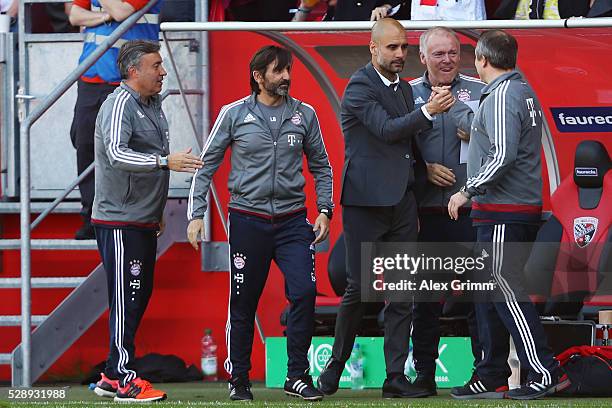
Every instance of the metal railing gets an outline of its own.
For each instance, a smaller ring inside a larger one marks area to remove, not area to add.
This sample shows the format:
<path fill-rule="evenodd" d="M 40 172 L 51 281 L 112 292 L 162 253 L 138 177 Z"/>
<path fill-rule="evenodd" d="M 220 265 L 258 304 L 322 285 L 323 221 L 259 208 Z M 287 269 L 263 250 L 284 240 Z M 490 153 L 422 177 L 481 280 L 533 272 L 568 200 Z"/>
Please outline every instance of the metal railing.
<path fill-rule="evenodd" d="M 303 31 L 331 32 L 338 31 L 366 31 L 371 29 L 373 22 L 365 21 L 354 22 L 348 21 L 332 21 L 328 22 L 167 22 L 161 24 L 161 31 L 232 31 Z M 400 21 L 406 30 L 425 30 L 435 26 L 442 26 L 454 29 L 504 29 L 579 28 L 612 27 L 612 16 L 602 18 L 572 18 L 560 20 L 492 20 L 470 21 L 440 21 L 408 20 Z"/>

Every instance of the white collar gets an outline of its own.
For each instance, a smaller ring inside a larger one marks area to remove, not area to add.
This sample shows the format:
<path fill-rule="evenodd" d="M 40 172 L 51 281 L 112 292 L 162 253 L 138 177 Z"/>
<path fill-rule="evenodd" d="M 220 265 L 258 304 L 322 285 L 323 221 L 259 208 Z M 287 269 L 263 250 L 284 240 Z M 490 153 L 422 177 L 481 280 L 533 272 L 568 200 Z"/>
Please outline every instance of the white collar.
<path fill-rule="evenodd" d="M 390 81 L 378 71 L 374 65 L 373 66 L 374 68 L 377 73 L 385 86 L 388 87 L 393 84 L 395 85 L 394 87 L 394 91 L 396 91 L 400 81 L 399 74 L 396 74 L 396 77 L 394 82 Z"/>

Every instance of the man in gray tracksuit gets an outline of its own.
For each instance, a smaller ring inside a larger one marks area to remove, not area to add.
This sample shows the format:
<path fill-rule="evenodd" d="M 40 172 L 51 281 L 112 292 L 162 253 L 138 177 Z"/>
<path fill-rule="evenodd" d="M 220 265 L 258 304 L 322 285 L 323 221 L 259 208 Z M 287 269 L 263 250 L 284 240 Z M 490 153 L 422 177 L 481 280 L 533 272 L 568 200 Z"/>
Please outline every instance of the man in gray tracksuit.
<path fill-rule="evenodd" d="M 446 208 L 450 197 L 464 185 L 467 179 L 466 175 L 467 149 L 471 124 L 481 96 L 481 91 L 485 84 L 478 79 L 459 73 L 460 53 L 460 42 L 454 30 L 443 27 L 434 27 L 420 35 L 420 60 L 427 67 L 423 76 L 410 81 L 415 101 L 415 108 L 419 108 L 429 100 L 433 86 L 449 87 L 457 101 L 448 111 L 435 117 L 432 128 L 424 131 L 415 139 L 418 149 L 426 166 L 426 175 L 421 165 L 416 167 L 416 193 L 418 205 L 419 227 L 418 241 L 429 243 L 475 242 L 475 231 L 469 217 L 463 217 L 456 221 L 449 219 Z M 433 396 L 436 392 L 435 374 L 440 334 L 439 318 L 442 311 L 442 302 L 424 298 L 431 301 L 416 301 L 413 308 L 413 356 L 417 377 L 414 385 L 428 390 Z M 478 341 L 476 320 L 470 303 L 466 309 L 475 365 L 480 359 L 481 351 Z M 469 204 L 460 209 L 469 214 Z"/>
<path fill-rule="evenodd" d="M 286 297 L 291 304 L 287 325 L 288 372 L 284 388 L 287 394 L 310 400 L 320 400 L 323 396 L 312 384 L 307 356 L 314 327 L 314 306 L 316 291 L 314 264 L 314 245 L 327 237 L 333 207 L 332 194 L 332 173 L 316 114 L 311 106 L 288 95 L 292 57 L 286 49 L 267 45 L 253 56 L 250 65 L 252 95 L 223 107 L 208 137 L 201 156 L 205 166 L 194 175 L 188 205 L 188 238 L 196 250 L 198 233 L 203 237 L 203 218 L 207 208 L 206 196 L 212 177 L 222 162 L 226 149 L 231 146 L 231 170 L 227 184 L 231 194 L 229 206 L 229 235 L 231 279 L 226 341 L 228 352 L 225 368 L 230 375 L 230 399 L 235 400 L 253 400 L 248 377 L 254 330 L 254 316 L 273 259 L 285 276 Z M 313 227 L 308 221 L 305 206 L 304 179 L 302 167 L 304 153 L 316 185 L 318 216 Z"/>
<path fill-rule="evenodd" d="M 483 96 L 472 125 L 468 162 L 468 179 L 462 190 L 451 197 L 448 207 L 450 217 L 457 220 L 459 208 L 472 198 L 472 218 L 477 230 L 478 254 L 489 254 L 487 273 L 481 280 L 492 279 L 496 286 L 494 291 L 478 298 L 475 305 L 480 339 L 484 353 L 482 361 L 477 365 L 475 377 L 463 387 L 455 387 L 450 394 L 457 399 L 494 398 L 533 399 L 551 394 L 568 386 L 567 377 L 563 375 L 549 347 L 537 312 L 521 282 L 523 267 L 529 252 L 509 243 L 534 242 L 541 216 L 542 200 L 541 160 L 540 156 L 543 118 L 541 107 L 532 88 L 515 69 L 518 46 L 514 37 L 500 30 L 484 32 L 477 44 L 475 65 L 481 78 L 487 85 L 482 91 Z M 527 381 L 518 388 L 507 392 L 507 379 L 510 373 L 507 361 L 509 351 L 508 332 L 512 336 L 522 367 L 528 370 Z"/>
<path fill-rule="evenodd" d="M 123 45 L 119 53 L 118 62 L 123 81 L 101 106 L 95 125 L 95 191 L 92 220 L 99 250 L 107 276 L 109 307 L 110 350 L 105 369 L 94 390 L 96 394 L 123 402 L 145 402 L 165 399 L 165 393 L 152 388 L 148 382 L 139 378 L 134 368 L 135 351 L 134 340 L 138 326 L 145 311 L 153 289 L 153 275 L 156 257 L 157 238 L 168 193 L 169 170 L 194 173 L 203 163 L 188 151 L 170 154 L 168 124 L 162 110 L 159 94 L 166 71 L 163 67 L 158 44 L 146 41 L 130 41 Z"/>

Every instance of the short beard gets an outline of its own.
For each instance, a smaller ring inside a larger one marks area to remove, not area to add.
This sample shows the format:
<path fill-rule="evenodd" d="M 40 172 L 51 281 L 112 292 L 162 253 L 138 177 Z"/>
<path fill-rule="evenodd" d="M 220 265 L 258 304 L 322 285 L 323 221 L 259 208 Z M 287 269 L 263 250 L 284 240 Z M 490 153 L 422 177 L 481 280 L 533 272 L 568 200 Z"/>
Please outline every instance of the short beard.
<path fill-rule="evenodd" d="M 389 63 L 387 66 L 387 64 L 383 65 L 381 64 L 382 67 L 389 72 L 394 73 L 398 73 L 402 71 L 404 67 L 403 64 L 399 69 Z"/>
<path fill-rule="evenodd" d="M 289 88 L 290 84 L 290 81 L 284 81 L 274 84 L 265 84 L 264 87 L 269 96 L 284 96 L 288 95 Z M 283 85 L 288 85 L 284 88 Z"/>

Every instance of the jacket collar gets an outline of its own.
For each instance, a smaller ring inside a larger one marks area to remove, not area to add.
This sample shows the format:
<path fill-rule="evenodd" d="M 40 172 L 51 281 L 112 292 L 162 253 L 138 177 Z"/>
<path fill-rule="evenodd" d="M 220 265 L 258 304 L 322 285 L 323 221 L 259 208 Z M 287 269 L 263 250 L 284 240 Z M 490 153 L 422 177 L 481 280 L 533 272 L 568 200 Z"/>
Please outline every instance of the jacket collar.
<path fill-rule="evenodd" d="M 289 95 L 288 94 L 285 98 L 285 102 L 287 103 L 288 111 L 293 112 L 296 110 L 301 103 L 299 100 L 294 98 Z M 247 106 L 253 111 L 257 111 L 256 107 L 257 103 L 256 94 L 253 92 L 249 97 L 246 102 Z"/>
<path fill-rule="evenodd" d="M 515 70 L 502 74 L 484 87 L 481 92 L 483 96 L 491 93 L 504 81 L 511 79 L 522 79 L 521 73 Z"/>
<path fill-rule="evenodd" d="M 120 87 L 128 92 L 132 96 L 141 104 L 143 104 L 140 94 L 125 83 L 125 81 L 120 82 Z M 150 97 L 150 102 L 147 106 L 161 106 L 161 98 L 159 94 L 157 94 Z"/>
<path fill-rule="evenodd" d="M 432 86 L 430 81 L 429 80 L 427 71 L 425 71 L 421 78 L 422 78 L 422 82 L 425 87 L 429 89 L 431 89 Z M 454 79 L 451 84 L 451 88 L 455 87 L 459 82 L 459 72 L 456 77 Z"/>
<path fill-rule="evenodd" d="M 394 85 L 394 89 L 396 89 L 399 84 L 400 80 L 399 74 L 397 74 L 393 82 L 389 80 L 385 77 L 372 65 L 372 67 L 378 75 L 380 79 L 383 83 L 385 87 L 390 87 L 390 85 Z"/>
<path fill-rule="evenodd" d="M 390 82 L 380 74 L 375 68 L 370 61 L 365 67 L 365 71 L 367 76 L 369 77 L 373 84 L 378 84 L 382 88 L 387 88 L 391 84 L 400 84 L 402 83 L 401 79 L 398 74 L 397 78 L 396 76 L 396 81 Z"/>

